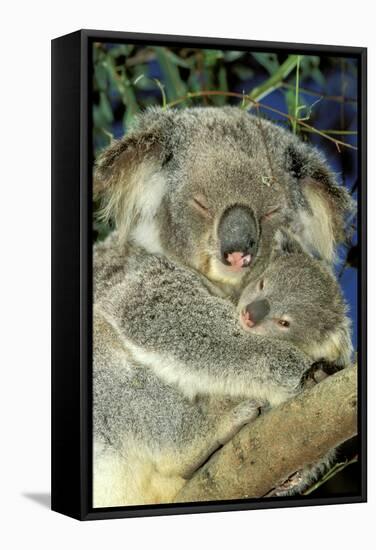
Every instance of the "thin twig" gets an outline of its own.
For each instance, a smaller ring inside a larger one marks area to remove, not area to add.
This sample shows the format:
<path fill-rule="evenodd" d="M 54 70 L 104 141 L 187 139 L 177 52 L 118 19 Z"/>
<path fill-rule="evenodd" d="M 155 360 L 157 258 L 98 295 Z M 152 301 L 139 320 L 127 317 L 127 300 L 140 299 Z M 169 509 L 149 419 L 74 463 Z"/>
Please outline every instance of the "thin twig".
<path fill-rule="evenodd" d="M 293 129 L 293 133 L 296 134 L 297 123 L 299 108 L 299 78 L 300 60 L 300 56 L 297 56 L 296 74 L 295 91 L 295 103 L 294 116 L 294 120 L 292 125 Z"/>
<path fill-rule="evenodd" d="M 332 95 L 324 95 L 321 93 L 310 90 L 306 88 L 300 88 L 300 93 L 317 97 L 321 97 L 326 100 L 331 101 L 339 102 L 340 103 L 344 103 L 357 104 L 357 99 L 349 97 L 345 97 L 342 95 L 338 96 Z M 295 85 L 290 84 L 286 83 L 281 83 L 280 87 L 281 87 L 293 90 L 295 89 Z"/>
<path fill-rule="evenodd" d="M 260 122 L 260 117 L 259 108 L 257 108 L 257 122 L 260 132 L 263 143 L 264 148 L 267 160 L 269 166 L 272 179 L 274 183 L 276 182 L 276 178 L 274 173 L 272 161 L 269 153 L 269 149 L 267 145 L 267 141 L 265 135 L 265 130 L 263 126 Z"/>
<path fill-rule="evenodd" d="M 224 92 L 211 90 L 213 91 L 191 92 L 185 96 L 177 99 L 167 104 L 167 107 L 173 107 L 188 100 L 189 99 L 208 96 L 222 96 L 233 97 L 247 101 L 255 108 L 262 108 L 269 111 L 284 117 L 293 123 L 294 119 L 300 125 L 319 135 L 335 144 L 340 153 L 340 146 L 349 148 L 353 150 L 357 150 L 357 147 L 332 137 L 306 123 L 300 119 L 296 119 L 295 117 L 277 109 L 254 100 L 250 96 L 234 92 Z"/>
<path fill-rule="evenodd" d="M 344 130 L 324 129 L 320 129 L 321 132 L 326 134 L 329 135 L 333 134 L 336 135 L 356 135 L 359 133 L 356 131 L 348 130 Z M 304 128 L 301 130 L 308 132 L 312 132 L 312 130 Z"/>
<path fill-rule="evenodd" d="M 310 494 L 333 477 L 338 473 L 343 470 L 348 466 L 357 462 L 359 457 L 356 455 L 352 459 L 336 464 L 320 479 L 308 489 L 301 494 L 306 495 Z"/>

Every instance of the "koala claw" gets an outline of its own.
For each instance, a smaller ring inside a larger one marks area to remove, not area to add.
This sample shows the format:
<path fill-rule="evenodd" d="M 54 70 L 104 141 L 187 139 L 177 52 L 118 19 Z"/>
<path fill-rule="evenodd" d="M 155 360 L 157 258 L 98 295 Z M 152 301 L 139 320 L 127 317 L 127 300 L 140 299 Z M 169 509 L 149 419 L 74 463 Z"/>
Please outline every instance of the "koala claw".
<path fill-rule="evenodd" d="M 220 445 L 222 445 L 229 441 L 244 425 L 251 422 L 257 418 L 260 413 L 260 409 L 265 403 L 260 400 L 251 400 L 243 401 L 232 409 L 223 419 L 222 423 L 218 432 L 218 441 Z"/>
<path fill-rule="evenodd" d="M 253 420 L 258 417 L 261 412 L 261 410 L 266 408 L 268 404 L 261 400 L 252 399 L 242 402 L 233 409 L 232 414 L 236 419 L 242 419 L 246 422 Z"/>
<path fill-rule="evenodd" d="M 275 496 L 279 497 L 284 496 L 288 496 L 292 494 L 297 494 L 295 493 L 300 492 L 296 489 L 301 486 L 303 481 L 303 471 L 298 471 L 293 474 L 286 480 L 280 485 L 267 494 L 268 497 Z"/>

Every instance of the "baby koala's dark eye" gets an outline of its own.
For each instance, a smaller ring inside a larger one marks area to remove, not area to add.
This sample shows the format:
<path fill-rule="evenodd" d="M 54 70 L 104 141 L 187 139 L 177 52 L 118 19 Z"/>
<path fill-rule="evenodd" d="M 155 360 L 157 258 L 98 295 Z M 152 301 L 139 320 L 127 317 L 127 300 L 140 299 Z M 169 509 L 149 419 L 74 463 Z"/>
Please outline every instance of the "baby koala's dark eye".
<path fill-rule="evenodd" d="M 290 322 L 282 319 L 280 319 L 279 321 L 278 319 L 278 324 L 283 327 L 286 328 L 288 328 L 290 326 Z"/>
<path fill-rule="evenodd" d="M 261 279 L 259 282 L 259 290 L 263 290 L 264 288 L 264 279 Z"/>

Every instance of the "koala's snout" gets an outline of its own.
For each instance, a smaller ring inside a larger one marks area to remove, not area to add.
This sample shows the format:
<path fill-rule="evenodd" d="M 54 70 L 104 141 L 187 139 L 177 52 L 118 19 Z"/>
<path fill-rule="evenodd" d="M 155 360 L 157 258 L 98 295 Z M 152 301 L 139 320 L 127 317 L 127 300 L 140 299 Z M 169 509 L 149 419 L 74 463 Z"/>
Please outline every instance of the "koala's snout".
<path fill-rule="evenodd" d="M 268 300 L 264 299 L 260 300 L 257 300 L 247 305 L 244 310 L 243 315 L 244 321 L 247 326 L 252 327 L 265 318 L 270 312 L 270 306 Z"/>
<path fill-rule="evenodd" d="M 229 208 L 223 214 L 218 227 L 218 234 L 220 245 L 221 259 L 224 264 L 231 266 L 234 270 L 239 270 L 250 265 L 257 250 L 257 246 L 258 234 L 256 221 L 249 207 L 237 205 Z"/>

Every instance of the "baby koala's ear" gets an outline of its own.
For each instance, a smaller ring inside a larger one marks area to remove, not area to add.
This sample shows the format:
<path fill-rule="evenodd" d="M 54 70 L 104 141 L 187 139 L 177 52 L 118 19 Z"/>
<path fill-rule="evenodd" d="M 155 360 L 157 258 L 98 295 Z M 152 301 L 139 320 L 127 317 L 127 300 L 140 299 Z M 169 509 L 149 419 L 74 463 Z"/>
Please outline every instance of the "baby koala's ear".
<path fill-rule="evenodd" d="M 303 249 L 299 242 L 289 234 L 286 230 L 278 229 L 274 235 L 273 240 L 272 257 L 284 255 L 304 253 Z"/>

